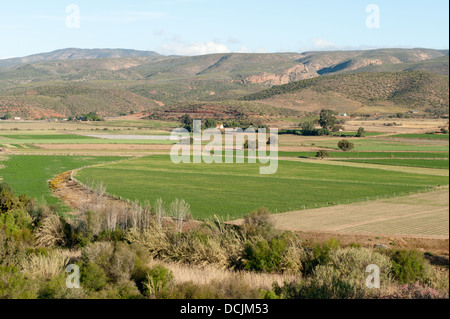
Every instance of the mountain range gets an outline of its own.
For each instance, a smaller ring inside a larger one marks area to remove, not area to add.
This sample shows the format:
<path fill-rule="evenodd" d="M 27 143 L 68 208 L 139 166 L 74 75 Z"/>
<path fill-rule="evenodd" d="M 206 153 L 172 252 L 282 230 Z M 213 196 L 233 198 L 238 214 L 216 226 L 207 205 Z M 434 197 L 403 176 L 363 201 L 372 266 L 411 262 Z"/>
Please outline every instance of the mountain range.
<path fill-rule="evenodd" d="M 252 54 L 233 53 L 198 56 L 163 56 L 155 52 L 118 49 L 64 49 L 48 53 L 36 54 L 28 57 L 0 60 L 0 114 L 8 112 L 28 118 L 51 117 L 64 117 L 94 110 L 105 116 L 113 116 L 132 111 L 158 111 L 189 106 L 214 104 L 215 109 L 223 107 L 225 113 L 233 110 L 233 105 L 245 105 L 244 109 L 251 113 L 253 108 L 260 114 L 269 113 L 273 115 L 273 109 L 277 107 L 282 115 L 286 109 L 299 113 L 312 112 L 325 107 L 347 112 L 362 113 L 389 113 L 403 111 L 413 108 L 434 113 L 448 113 L 448 96 L 449 50 L 413 49 L 385 49 L 361 51 L 308 52 L 300 53 Z"/>

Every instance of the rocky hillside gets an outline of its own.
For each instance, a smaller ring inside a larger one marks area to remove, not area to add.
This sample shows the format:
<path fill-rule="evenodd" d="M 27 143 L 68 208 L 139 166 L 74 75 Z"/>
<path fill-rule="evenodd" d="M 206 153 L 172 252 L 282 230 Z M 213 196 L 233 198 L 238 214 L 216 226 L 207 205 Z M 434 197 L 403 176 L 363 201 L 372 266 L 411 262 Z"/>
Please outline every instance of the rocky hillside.
<path fill-rule="evenodd" d="M 0 61 L 0 113 L 9 112 L 23 116 L 35 117 L 50 110 L 59 116 L 68 116 L 94 109 L 104 116 L 113 116 L 128 111 L 152 110 L 156 107 L 168 107 L 195 102 L 214 102 L 233 101 L 245 97 L 250 100 L 263 99 L 262 104 L 291 109 L 298 111 L 313 110 L 327 105 L 339 109 L 366 111 L 365 107 L 382 106 L 384 113 L 407 107 L 428 110 L 448 107 L 448 90 L 443 89 L 441 84 L 448 80 L 448 51 L 421 49 L 390 49 L 382 50 L 260 54 L 217 54 L 190 57 L 162 56 L 154 52 L 125 50 L 92 50 L 66 49 L 22 58 Z M 364 77 L 345 75 L 363 73 Z M 283 95 L 271 93 L 280 91 L 280 84 Z M 399 72 L 419 70 L 419 73 Z M 447 74 L 447 78 L 434 76 Z M 340 86 L 339 81 L 344 81 L 344 85 Z"/>
<path fill-rule="evenodd" d="M 269 89 L 241 98 L 246 101 L 266 101 L 267 105 L 280 106 L 302 109 L 302 105 L 315 105 L 347 112 L 360 111 L 364 108 L 368 109 L 372 107 L 378 111 L 381 107 L 395 107 L 399 110 L 417 109 L 439 115 L 448 114 L 449 102 L 449 78 L 422 71 L 405 71 L 399 72 L 362 73 L 333 75 L 295 82 L 280 86 L 275 86 Z"/>

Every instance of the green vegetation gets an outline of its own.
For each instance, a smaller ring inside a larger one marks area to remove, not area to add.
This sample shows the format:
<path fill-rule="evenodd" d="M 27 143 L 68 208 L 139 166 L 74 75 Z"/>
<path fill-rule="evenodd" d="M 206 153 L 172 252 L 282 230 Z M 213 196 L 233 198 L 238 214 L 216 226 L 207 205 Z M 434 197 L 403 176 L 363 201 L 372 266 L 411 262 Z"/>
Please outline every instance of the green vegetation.
<path fill-rule="evenodd" d="M 408 159 L 449 159 L 449 152 L 355 152 L 357 151 L 349 152 L 345 152 L 329 151 L 330 158 L 369 158 L 373 159 L 377 158 Z M 293 157 L 314 158 L 316 154 L 315 152 L 288 152 L 280 151 L 279 154 L 280 157 Z"/>
<path fill-rule="evenodd" d="M 115 161 L 123 158 L 119 157 L 94 157 L 72 156 L 18 156 L 13 155 L 1 163 L 6 167 L 0 169 L 0 177 L 2 177 L 4 182 L 8 183 L 14 192 L 21 194 L 26 194 L 27 196 L 43 200 L 49 204 L 57 204 L 63 208 L 63 211 L 67 209 L 62 202 L 51 194 L 48 182 L 50 179 L 63 172 L 87 166 Z"/>
<path fill-rule="evenodd" d="M 347 162 L 369 163 L 372 164 L 391 165 L 398 166 L 421 167 L 428 168 L 449 169 L 449 160 L 427 159 L 356 159 L 348 159 Z"/>
<path fill-rule="evenodd" d="M 88 180 L 103 181 L 107 187 L 109 193 L 132 200 L 137 199 L 143 202 L 147 200 L 154 201 L 159 198 L 169 202 L 181 197 L 190 203 L 193 217 L 200 219 L 208 218 L 212 212 L 221 216 L 232 219 L 242 217 L 246 212 L 254 210 L 262 205 L 274 212 L 281 212 L 332 205 L 381 196 L 392 196 L 396 194 L 413 192 L 434 185 L 448 185 L 448 179 L 444 177 L 429 176 L 372 169 L 282 161 L 279 162 L 279 169 L 275 175 L 265 176 L 259 175 L 259 164 L 217 164 L 213 165 L 201 164 L 173 164 L 168 156 L 152 156 L 104 166 L 84 169 L 78 173 L 77 178 L 84 182 Z"/>
<path fill-rule="evenodd" d="M 399 134 L 395 135 L 391 135 L 390 137 L 394 138 L 398 138 L 417 139 L 432 139 L 443 140 L 447 140 L 449 139 L 449 135 L 443 134 Z"/>
<path fill-rule="evenodd" d="M 93 207 L 87 212 L 98 216 L 96 228 L 98 236 L 92 237 L 92 221 L 84 214 L 82 219 L 68 223 L 65 218 L 56 215 L 45 205 L 37 206 L 36 202 L 23 196 L 19 198 L 4 184 L 0 184 L 0 195 L 2 202 L 11 204 L 0 208 L 0 299 L 84 299 L 88 298 L 113 299 L 185 299 L 200 298 L 204 299 L 313 298 L 448 298 L 448 278 L 431 266 L 421 253 L 414 251 L 379 251 L 358 247 L 344 247 L 335 239 L 323 244 L 301 242 L 294 233 L 275 231 L 266 209 L 262 208 L 248 215 L 242 227 L 230 227 L 217 218 L 206 220 L 199 228 L 180 233 L 171 226 L 158 223 L 156 211 L 133 205 L 132 214 L 120 217 L 114 225 L 101 222 L 109 219 L 107 212 L 96 211 Z M 165 267 L 162 260 L 176 262 L 181 267 L 210 266 L 229 270 L 229 278 L 200 284 L 195 282 L 179 283 L 174 273 Z M 236 280 L 236 275 L 231 269 L 243 269 L 238 278 L 243 278 L 252 270 L 252 279 L 258 278 L 256 272 L 267 274 L 288 274 L 302 279 L 291 282 L 274 283 L 272 291 L 257 281 Z M 367 289 L 366 284 L 366 264 L 377 264 L 381 271 L 381 289 Z M 70 263 L 74 263 L 80 268 L 81 276 L 79 289 L 67 289 L 65 268 Z"/>
<path fill-rule="evenodd" d="M 338 148 L 345 152 L 350 151 L 353 149 L 354 149 L 354 144 L 350 142 L 347 140 L 341 140 L 338 144 Z"/>

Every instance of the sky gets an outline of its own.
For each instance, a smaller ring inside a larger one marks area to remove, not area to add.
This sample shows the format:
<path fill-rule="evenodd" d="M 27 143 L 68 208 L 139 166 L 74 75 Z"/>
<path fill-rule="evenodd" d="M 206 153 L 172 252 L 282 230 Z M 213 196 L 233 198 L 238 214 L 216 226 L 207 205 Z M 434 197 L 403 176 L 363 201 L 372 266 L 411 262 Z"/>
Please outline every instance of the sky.
<path fill-rule="evenodd" d="M 300 52 L 320 50 L 348 50 L 382 48 L 416 48 L 449 49 L 449 0 L 269 0 L 68 0 L 50 0 L 42 1 L 20 0 L 0 0 L 0 59 L 23 56 L 65 48 L 119 48 L 154 51 L 167 55 L 198 55 L 214 53 L 241 52 L 267 53 L 274 52 Z"/>

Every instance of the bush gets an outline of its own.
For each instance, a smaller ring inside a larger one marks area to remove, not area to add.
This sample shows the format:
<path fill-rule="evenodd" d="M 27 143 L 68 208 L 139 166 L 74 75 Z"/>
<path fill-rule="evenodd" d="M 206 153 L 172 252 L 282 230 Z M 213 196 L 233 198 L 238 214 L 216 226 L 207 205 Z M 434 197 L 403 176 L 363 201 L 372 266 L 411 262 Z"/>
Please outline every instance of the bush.
<path fill-rule="evenodd" d="M 107 286 L 104 293 L 105 294 L 104 298 L 111 299 L 142 299 L 143 297 L 133 281 L 123 281 L 121 282 L 114 284 L 116 285 Z"/>
<path fill-rule="evenodd" d="M 225 280 L 221 281 L 214 281 L 206 285 L 201 285 L 191 282 L 187 282 L 175 285 L 170 289 L 159 295 L 163 299 L 183 299 L 187 300 L 204 299 L 233 299 L 237 300 L 248 299 L 257 299 L 261 298 L 261 292 L 257 289 L 253 289 L 243 282 L 238 280 Z"/>
<path fill-rule="evenodd" d="M 416 281 L 423 282 L 425 281 L 425 270 L 427 261 L 425 259 L 418 251 L 412 250 L 408 251 L 404 250 L 400 250 L 392 253 L 391 257 L 393 264 L 392 268 L 392 272 L 396 280 L 403 284 L 415 283 Z"/>
<path fill-rule="evenodd" d="M 48 280 L 42 282 L 39 289 L 38 294 L 38 299 L 80 299 L 85 297 L 83 289 L 70 289 L 66 287 L 66 274 L 61 274 L 51 278 Z"/>
<path fill-rule="evenodd" d="M 363 138 L 361 137 L 365 137 L 365 133 L 366 135 L 364 128 L 362 127 L 360 127 L 357 132 L 356 137 Z"/>
<path fill-rule="evenodd" d="M 338 144 L 339 149 L 340 149 L 345 152 L 350 150 L 354 149 L 354 144 L 350 142 L 347 140 L 341 140 Z"/>
<path fill-rule="evenodd" d="M 311 274 L 316 266 L 320 265 L 324 265 L 328 263 L 330 259 L 329 260 L 329 255 L 331 251 L 339 249 L 340 245 L 339 240 L 331 239 L 326 242 L 321 244 L 316 244 L 310 252 L 306 256 L 303 261 L 303 267 L 305 275 Z"/>
<path fill-rule="evenodd" d="M 158 295 L 163 293 L 167 291 L 173 283 L 174 277 L 172 272 L 166 268 L 162 266 L 158 265 L 151 269 L 147 274 L 147 281 L 145 284 L 146 289 L 145 294 L 148 296 L 153 296 L 158 298 Z"/>
<path fill-rule="evenodd" d="M 324 150 L 321 150 L 317 152 L 315 156 L 317 158 L 321 158 L 322 160 L 326 157 L 330 157 L 330 155 L 328 151 Z"/>
<path fill-rule="evenodd" d="M 390 283 L 390 270 L 392 265 L 390 261 L 389 257 L 365 248 L 347 248 L 339 249 L 336 241 L 317 246 L 315 255 L 322 256 L 321 263 L 314 267 L 309 277 L 298 283 L 285 284 L 282 288 L 276 284 L 273 290 L 265 292 L 264 297 L 270 299 L 275 299 L 279 298 L 288 299 L 355 299 L 379 297 L 381 290 L 376 289 L 370 289 L 366 287 L 366 280 L 367 278 L 366 267 L 371 264 L 377 264 L 380 268 L 380 278 L 382 285 L 388 287 Z"/>
<path fill-rule="evenodd" d="M 105 287 L 107 283 L 108 279 L 106 274 L 104 270 L 99 266 L 92 262 L 88 262 L 90 263 L 84 264 L 81 268 L 81 272 L 80 281 L 83 288 L 94 291 L 99 291 Z"/>
<path fill-rule="evenodd" d="M 286 243 L 285 241 L 274 238 L 269 242 L 264 239 L 258 241 L 254 243 L 247 243 L 244 252 L 243 259 L 244 269 L 249 271 L 266 272 L 278 272 L 282 271 L 281 267 L 283 255 L 286 251 Z"/>
<path fill-rule="evenodd" d="M 35 283 L 29 280 L 21 273 L 17 267 L 0 267 L 0 299 L 33 299 L 37 298 L 37 293 Z"/>
<path fill-rule="evenodd" d="M 263 207 L 245 216 L 244 220 L 243 229 L 246 234 L 250 237 L 253 236 L 260 236 L 264 238 L 270 238 L 274 231 L 274 225 L 271 219 L 271 213 L 265 208 Z"/>

